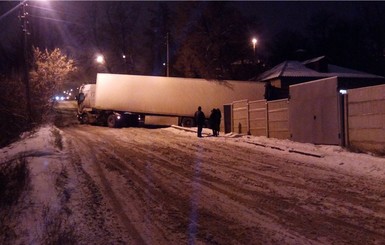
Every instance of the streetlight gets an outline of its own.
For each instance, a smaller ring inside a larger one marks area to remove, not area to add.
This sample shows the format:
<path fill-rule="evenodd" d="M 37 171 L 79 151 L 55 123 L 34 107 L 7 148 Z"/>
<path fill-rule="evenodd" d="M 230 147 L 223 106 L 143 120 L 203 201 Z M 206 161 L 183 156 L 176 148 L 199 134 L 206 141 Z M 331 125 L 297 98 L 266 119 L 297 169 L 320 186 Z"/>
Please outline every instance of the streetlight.
<path fill-rule="evenodd" d="M 252 38 L 252 43 L 253 47 L 254 59 L 255 57 L 256 45 L 258 41 L 256 38 Z"/>
<path fill-rule="evenodd" d="M 99 65 L 102 69 L 107 71 L 108 73 L 112 73 L 111 69 L 108 65 L 108 61 L 107 63 L 106 60 L 104 56 L 105 55 L 99 54 L 98 53 L 95 57 L 95 62 L 99 64 Z"/>
<path fill-rule="evenodd" d="M 104 64 L 105 60 L 104 61 L 104 56 L 102 55 L 97 55 L 96 58 L 96 62 L 100 64 Z"/>

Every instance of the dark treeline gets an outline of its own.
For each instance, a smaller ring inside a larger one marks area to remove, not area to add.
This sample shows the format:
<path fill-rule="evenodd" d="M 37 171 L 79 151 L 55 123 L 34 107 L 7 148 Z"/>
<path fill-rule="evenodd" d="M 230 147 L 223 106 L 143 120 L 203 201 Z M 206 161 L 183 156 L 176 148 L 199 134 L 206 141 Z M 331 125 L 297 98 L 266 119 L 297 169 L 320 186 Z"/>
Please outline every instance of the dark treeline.
<path fill-rule="evenodd" d="M 227 2 L 132 2 L 126 1 L 96 2 L 55 2 L 42 6 L 42 3 L 31 2 L 30 10 L 30 44 L 45 49 L 59 48 L 76 61 L 79 71 L 79 80 L 90 82 L 95 76 L 95 72 L 105 72 L 152 75 L 166 75 L 168 63 L 169 76 L 216 78 L 222 79 L 248 79 L 269 68 L 287 59 L 302 59 L 325 55 L 335 64 L 377 74 L 384 75 L 385 18 L 385 4 L 381 2 L 354 2 L 358 14 L 348 19 L 326 11 L 316 12 L 311 18 L 302 20 L 306 23 L 306 29 L 299 31 L 293 28 L 284 30 L 265 40 L 265 50 L 258 49 L 257 58 L 252 50 L 251 37 L 261 35 L 268 28 L 260 18 L 251 15 L 246 16 Z M 5 31 L 8 35 L 2 36 L 0 44 L 1 72 L 19 71 L 23 48 L 22 32 L 12 31 Z M 18 11 L 0 20 L 0 25 L 5 30 L 10 29 L 9 25 L 19 26 L 17 17 Z M 95 63 L 95 54 L 103 54 L 106 62 L 101 65 Z M 0 6 L 4 11 L 17 4 L 8 2 L 1 2 Z"/>
<path fill-rule="evenodd" d="M 384 76 L 385 72 L 385 17 L 383 14 L 385 10 L 385 4 L 382 2 L 356 2 L 354 5 L 358 14 L 348 19 L 345 19 L 335 14 L 325 11 L 316 12 L 307 22 L 306 28 L 303 32 L 286 29 L 276 34 L 270 43 L 268 60 L 270 64 L 276 64 L 288 59 L 305 59 L 325 55 L 330 59 L 332 63 L 342 66 Z M 344 12 L 344 9 L 339 10 Z"/>

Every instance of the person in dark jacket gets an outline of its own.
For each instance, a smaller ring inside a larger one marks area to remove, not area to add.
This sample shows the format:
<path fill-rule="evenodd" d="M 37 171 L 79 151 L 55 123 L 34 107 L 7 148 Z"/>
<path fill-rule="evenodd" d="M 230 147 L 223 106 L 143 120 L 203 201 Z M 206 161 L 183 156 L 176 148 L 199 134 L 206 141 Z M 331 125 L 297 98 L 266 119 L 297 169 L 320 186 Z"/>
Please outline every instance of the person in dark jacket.
<path fill-rule="evenodd" d="M 213 132 L 213 136 L 219 136 L 220 127 L 221 119 L 221 112 L 219 108 L 213 109 L 212 110 L 209 118 L 210 126 Z"/>
<path fill-rule="evenodd" d="M 197 134 L 198 137 L 202 137 L 202 132 L 203 126 L 205 123 L 205 115 L 201 109 L 201 106 L 199 106 L 197 111 L 195 113 L 195 115 L 194 115 L 197 126 L 198 127 Z"/>

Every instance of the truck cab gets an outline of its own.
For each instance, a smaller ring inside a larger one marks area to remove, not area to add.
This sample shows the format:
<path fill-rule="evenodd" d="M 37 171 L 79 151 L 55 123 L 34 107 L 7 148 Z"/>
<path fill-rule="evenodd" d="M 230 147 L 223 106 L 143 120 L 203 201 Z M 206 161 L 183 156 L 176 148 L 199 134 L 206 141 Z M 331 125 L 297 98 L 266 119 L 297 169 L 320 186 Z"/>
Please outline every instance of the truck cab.
<path fill-rule="evenodd" d="M 142 120 L 143 116 L 130 113 L 111 110 L 99 110 L 95 108 L 95 98 L 96 84 L 86 84 L 79 87 L 79 92 L 76 98 L 78 106 L 77 117 L 81 124 L 93 124 L 111 127 L 113 128 L 127 126 L 138 126 Z"/>

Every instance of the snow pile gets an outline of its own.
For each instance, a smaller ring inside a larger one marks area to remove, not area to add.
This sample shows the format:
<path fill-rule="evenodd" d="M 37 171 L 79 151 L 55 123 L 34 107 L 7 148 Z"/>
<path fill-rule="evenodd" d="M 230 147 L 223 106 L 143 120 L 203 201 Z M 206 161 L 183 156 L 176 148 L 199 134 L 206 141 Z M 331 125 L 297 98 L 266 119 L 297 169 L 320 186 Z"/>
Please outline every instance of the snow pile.
<path fill-rule="evenodd" d="M 21 158 L 27 158 L 30 172 L 31 184 L 28 195 L 18 204 L 26 207 L 19 216 L 14 218 L 15 225 L 9 224 L 14 227 L 16 234 L 24 234 L 24 237 L 19 238 L 21 243 L 31 244 L 38 243 L 35 239 L 38 237 L 43 241 L 47 239 L 47 229 L 52 229 L 54 220 L 57 218 L 62 208 L 57 194 L 59 186 L 58 181 L 58 176 L 60 177 L 64 167 L 60 159 L 64 157 L 62 150 L 63 142 L 63 138 L 60 130 L 53 126 L 47 125 L 32 132 L 25 133 L 21 136 L 21 140 L 4 148 L 0 149 L 0 164 L 4 162 Z"/>
<path fill-rule="evenodd" d="M 288 140 L 284 140 L 264 137 L 265 136 L 258 136 L 242 135 L 234 133 L 230 133 L 225 135 L 221 134 L 220 137 L 212 137 L 212 130 L 205 128 L 203 130 L 203 135 L 207 137 L 207 139 L 217 141 L 219 142 L 224 141 L 231 143 L 244 145 L 246 147 L 256 147 L 261 149 L 261 151 L 268 152 L 275 155 L 279 155 L 301 161 L 309 162 L 309 157 L 313 163 L 345 171 L 349 173 L 366 176 L 370 176 L 380 178 L 384 178 L 385 174 L 385 158 L 363 153 L 356 153 L 350 152 L 342 147 L 331 145 L 316 145 L 308 143 L 301 143 Z M 169 130 L 175 133 L 183 133 L 188 134 L 196 132 L 196 128 L 184 128 L 173 125 Z"/>

